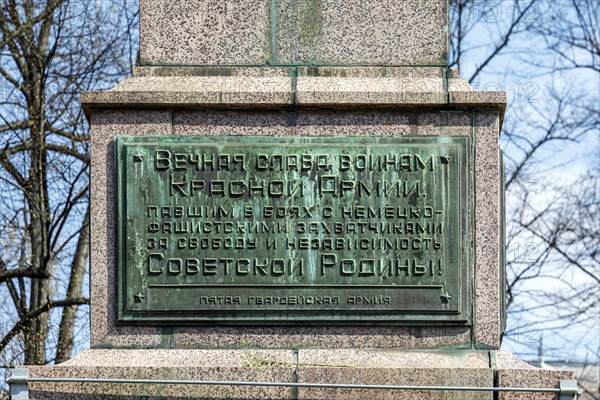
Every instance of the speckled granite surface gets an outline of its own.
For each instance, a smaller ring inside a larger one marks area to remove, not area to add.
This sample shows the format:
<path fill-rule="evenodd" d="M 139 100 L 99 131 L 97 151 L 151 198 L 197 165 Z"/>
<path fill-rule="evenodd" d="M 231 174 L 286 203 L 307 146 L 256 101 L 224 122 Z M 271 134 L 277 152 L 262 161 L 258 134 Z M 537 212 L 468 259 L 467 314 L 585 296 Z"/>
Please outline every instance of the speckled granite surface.
<path fill-rule="evenodd" d="M 140 66 L 114 90 L 82 93 L 82 101 L 91 125 L 92 170 L 91 281 L 91 349 L 56 367 L 30 367 L 31 376 L 334 383 L 396 385 L 503 386 L 557 386 L 560 379 L 571 378 L 569 372 L 541 371 L 518 361 L 509 353 L 498 351 L 501 336 L 500 249 L 500 164 L 498 138 L 506 101 L 505 92 L 478 92 L 446 67 L 448 9 L 446 0 L 235 0 L 141 0 L 140 25 Z M 470 136 L 477 152 L 474 162 L 474 231 L 472 285 L 472 325 L 427 327 L 319 326 L 185 326 L 165 327 L 117 325 L 115 312 L 116 286 L 114 214 L 115 201 L 113 140 L 116 135 L 155 135 L 378 136 Z M 231 386 L 205 386 L 32 383 L 32 399 L 312 399 L 549 399 L 553 396 L 503 393 L 496 397 L 488 392 L 434 392 Z"/>
<path fill-rule="evenodd" d="M 506 98 L 505 92 L 474 92 L 467 82 L 458 78 L 445 78 L 443 69 L 436 67 L 366 67 L 362 68 L 300 67 L 281 68 L 199 67 L 189 68 L 142 67 L 137 69 L 134 77 L 126 78 L 112 90 L 83 92 L 81 97 L 84 108 L 88 115 L 92 108 L 218 108 L 292 108 L 312 107 L 345 109 L 349 107 L 378 108 L 441 108 L 460 109 L 469 108 L 498 110 L 503 115 Z"/>
<path fill-rule="evenodd" d="M 407 351 L 364 349 L 328 350 L 150 350 L 121 350 L 87 350 L 65 363 L 52 367 L 29 367 L 29 375 L 33 377 L 59 377 L 80 378 L 227 381 L 297 383 L 319 383 L 406 386 L 435 386 L 526 387 L 548 388 L 557 387 L 560 379 L 572 379 L 572 373 L 563 371 L 544 371 L 521 362 L 507 351 Z M 105 383 L 32 383 L 30 387 L 32 400 L 47 399 L 114 399 L 119 398 L 148 399 L 171 399 L 184 398 L 207 399 L 343 399 L 490 399 L 495 398 L 490 392 L 347 389 L 233 386 L 215 385 L 152 385 Z M 534 393 L 507 393 L 499 393 L 499 399 L 524 399 L 541 400 L 558 398 L 554 394 Z"/>
<path fill-rule="evenodd" d="M 415 351 L 411 352 L 372 350 L 191 350 L 122 350 L 87 350 L 68 362 L 52 367 L 30 367 L 28 375 L 36 377 L 100 378 L 109 379 L 160 379 L 218 381 L 238 381 L 363 384 L 368 385 L 468 385 L 489 386 L 493 384 L 493 373 L 489 367 L 488 351 Z M 105 398 L 99 396 L 120 396 L 124 398 L 147 398 L 168 399 L 172 398 L 221 399 L 364 399 L 367 394 L 369 399 L 413 399 L 422 394 L 400 391 L 333 389 L 208 385 L 150 385 L 106 383 L 31 383 L 31 399 L 52 399 Z M 489 394 L 468 395 L 449 392 L 439 392 L 426 396 L 431 399 L 492 399 Z"/>
<path fill-rule="evenodd" d="M 498 348 L 500 339 L 500 314 L 498 250 L 491 249 L 490 243 L 499 243 L 499 204 L 498 111 L 462 111 L 458 112 L 397 110 L 235 110 L 132 110 L 107 109 L 95 111 L 92 115 L 92 257 L 92 347 L 123 347 L 204 348 L 249 346 L 263 348 L 319 347 L 326 348 L 401 348 L 405 349 L 466 348 L 475 347 Z M 356 327 L 179 327 L 169 328 L 117 326 L 115 312 L 115 232 L 107 227 L 114 227 L 114 214 L 106 211 L 114 209 L 114 179 L 112 146 L 114 135 L 136 135 L 152 134 L 197 135 L 267 135 L 271 136 L 302 135 L 310 136 L 337 135 L 401 136 L 406 135 L 458 135 L 471 136 L 480 148 L 475 164 L 478 174 L 475 180 L 476 208 L 475 288 L 474 309 L 475 337 L 471 327 Z"/>
<path fill-rule="evenodd" d="M 511 353 L 507 351 L 499 351 L 494 353 L 496 359 L 497 377 L 498 386 L 505 387 L 549 388 L 558 388 L 561 380 L 570 380 L 574 379 L 573 371 L 544 370 L 534 367 L 519 360 Z M 507 392 L 503 393 L 499 393 L 498 400 L 545 400 L 558 399 L 558 395 L 551 393 L 526 393 Z"/>
<path fill-rule="evenodd" d="M 234 65 L 253 65 L 266 63 L 270 56 L 270 33 L 269 20 L 270 6 L 268 0 L 238 0 L 232 1 L 210 0 L 140 0 L 140 60 L 142 64 L 219 65 L 227 64 Z"/>
<path fill-rule="evenodd" d="M 445 65 L 447 56 L 448 12 L 446 0 L 379 0 L 375 1 L 351 0 L 239 0 L 232 1 L 211 0 L 140 0 L 140 60 L 143 65 L 284 65 L 294 64 L 315 65 Z"/>

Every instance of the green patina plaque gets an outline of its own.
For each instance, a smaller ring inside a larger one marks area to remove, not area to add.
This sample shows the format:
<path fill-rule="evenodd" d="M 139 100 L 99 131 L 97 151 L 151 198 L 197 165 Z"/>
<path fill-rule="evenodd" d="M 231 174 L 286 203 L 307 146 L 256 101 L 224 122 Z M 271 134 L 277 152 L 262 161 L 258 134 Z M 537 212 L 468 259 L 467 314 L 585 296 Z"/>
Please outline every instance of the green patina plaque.
<path fill-rule="evenodd" d="M 332 137 L 280 137 L 122 136 L 116 139 L 117 246 L 118 274 L 118 319 L 121 323 L 206 324 L 470 324 L 472 150 L 469 137 L 396 137 L 392 138 Z"/>

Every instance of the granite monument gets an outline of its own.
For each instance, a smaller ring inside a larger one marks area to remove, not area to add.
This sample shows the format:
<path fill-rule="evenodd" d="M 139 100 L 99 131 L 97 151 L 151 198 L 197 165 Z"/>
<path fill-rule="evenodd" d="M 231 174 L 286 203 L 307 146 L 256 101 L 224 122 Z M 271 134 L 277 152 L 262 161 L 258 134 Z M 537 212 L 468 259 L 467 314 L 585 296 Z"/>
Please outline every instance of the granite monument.
<path fill-rule="evenodd" d="M 134 74 L 112 90 L 82 93 L 81 100 L 91 125 L 91 347 L 66 363 L 50 367 L 29 367 L 29 376 L 432 386 L 558 387 L 560 379 L 573 379 L 570 372 L 538 370 L 499 350 L 504 328 L 503 181 L 502 156 L 498 142 L 506 101 L 505 92 L 478 92 L 447 67 L 448 0 L 235 0 L 140 0 L 140 56 Z M 388 399 L 551 399 L 552 393 L 477 392 L 201 385 L 88 383 L 37 383 L 30 384 L 32 398 Z"/>

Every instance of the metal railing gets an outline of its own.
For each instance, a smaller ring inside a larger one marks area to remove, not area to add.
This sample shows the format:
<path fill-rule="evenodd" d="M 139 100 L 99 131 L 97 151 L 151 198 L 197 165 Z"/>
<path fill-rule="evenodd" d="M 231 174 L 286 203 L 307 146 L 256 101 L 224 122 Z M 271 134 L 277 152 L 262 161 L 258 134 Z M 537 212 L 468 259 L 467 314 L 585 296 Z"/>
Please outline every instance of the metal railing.
<path fill-rule="evenodd" d="M 34 382 L 88 383 L 135 384 L 160 384 L 183 385 L 226 386 L 284 387 L 295 388 L 346 389 L 388 390 L 407 391 L 411 390 L 428 391 L 458 391 L 481 392 L 519 392 L 542 393 L 553 393 L 558 394 L 560 400 L 577 400 L 577 380 L 560 380 L 559 388 L 526 388 L 504 387 L 480 387 L 458 386 L 406 386 L 384 385 L 341 384 L 313 383 L 269 382 L 234 381 L 208 381 L 186 380 L 156 380 L 134 379 L 108 379 L 86 378 L 53 378 L 29 377 L 27 369 L 13 369 L 11 377 L 6 380 L 10 386 L 11 400 L 29 400 L 29 391 L 28 384 Z"/>

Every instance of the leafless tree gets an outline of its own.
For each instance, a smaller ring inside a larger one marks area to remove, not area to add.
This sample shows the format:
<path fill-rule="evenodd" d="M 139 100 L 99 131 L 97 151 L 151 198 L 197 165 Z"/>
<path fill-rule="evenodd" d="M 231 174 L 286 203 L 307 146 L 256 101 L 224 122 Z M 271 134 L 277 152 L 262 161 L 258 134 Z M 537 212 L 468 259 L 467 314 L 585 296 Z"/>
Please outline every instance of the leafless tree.
<path fill-rule="evenodd" d="M 507 202 L 507 301 L 509 316 L 513 321 L 506 333 L 505 342 L 525 342 L 526 347 L 536 347 L 538 335 L 550 335 L 554 338 L 546 352 L 558 358 L 573 357 L 561 343 L 567 343 L 575 337 L 586 337 L 585 333 L 573 335 L 577 329 L 587 329 L 587 343 L 571 344 L 581 347 L 598 345 L 600 310 L 600 175 L 597 166 L 600 161 L 599 137 L 600 115 L 600 4 L 594 0 L 544 1 L 540 0 L 489 2 L 473 0 L 456 0 L 452 5 L 450 67 L 460 67 L 463 76 L 480 89 L 488 87 L 507 90 L 510 96 L 501 139 L 505 150 Z M 525 335 L 520 320 L 529 327 Z M 598 354 L 598 349 L 590 348 L 589 352 Z"/>
<path fill-rule="evenodd" d="M 79 95 L 82 90 L 109 88 L 130 72 L 136 51 L 137 3 L 124 0 L 2 0 L 0 19 L 0 230 L 0 349 L 0 364 L 8 368 L 16 363 L 41 364 L 64 361 L 70 357 L 74 347 L 78 318 L 85 317 L 89 300 L 85 289 L 89 250 L 89 146 L 88 127 L 79 103 Z"/>

